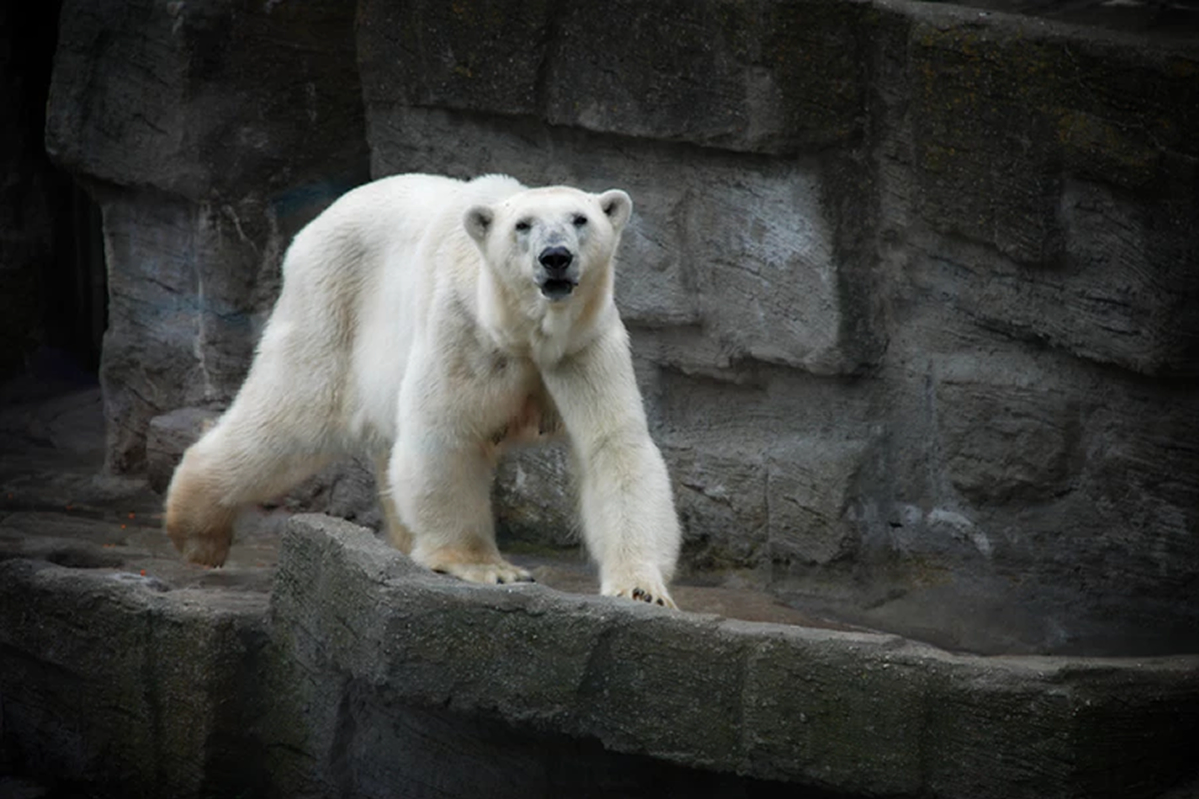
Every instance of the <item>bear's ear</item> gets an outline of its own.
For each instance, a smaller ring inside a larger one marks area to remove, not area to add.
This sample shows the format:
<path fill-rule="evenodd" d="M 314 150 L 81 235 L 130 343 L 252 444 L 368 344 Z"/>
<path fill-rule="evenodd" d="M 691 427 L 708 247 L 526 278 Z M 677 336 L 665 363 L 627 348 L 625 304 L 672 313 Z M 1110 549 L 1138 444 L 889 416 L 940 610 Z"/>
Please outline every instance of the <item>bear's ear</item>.
<path fill-rule="evenodd" d="M 473 206 L 466 213 L 464 217 L 465 229 L 474 240 L 480 244 L 484 242 L 494 220 L 494 212 L 486 206 Z"/>
<path fill-rule="evenodd" d="M 621 190 L 615 189 L 604 192 L 599 197 L 599 201 L 602 211 L 608 218 L 616 231 L 620 231 L 631 216 L 632 206 L 631 199 L 627 193 Z"/>

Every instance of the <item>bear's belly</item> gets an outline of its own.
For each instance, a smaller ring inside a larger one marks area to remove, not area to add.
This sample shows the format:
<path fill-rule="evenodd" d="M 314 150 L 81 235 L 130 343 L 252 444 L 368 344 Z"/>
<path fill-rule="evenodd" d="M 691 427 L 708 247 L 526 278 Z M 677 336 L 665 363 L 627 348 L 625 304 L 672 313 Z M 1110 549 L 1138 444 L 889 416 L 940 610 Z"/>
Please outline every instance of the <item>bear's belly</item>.
<path fill-rule="evenodd" d="M 530 384 L 521 385 L 519 391 L 491 405 L 492 413 L 488 422 L 481 430 L 482 434 L 481 447 L 489 457 L 497 458 L 509 446 L 536 443 L 560 433 L 562 426 L 560 418 L 554 405 L 536 374 Z"/>
<path fill-rule="evenodd" d="M 504 444 L 535 442 L 543 437 L 550 437 L 560 432 L 561 421 L 556 412 L 544 396 L 530 394 L 524 400 L 517 411 L 502 424 L 495 429 L 487 440 L 493 445 L 500 446 Z"/>

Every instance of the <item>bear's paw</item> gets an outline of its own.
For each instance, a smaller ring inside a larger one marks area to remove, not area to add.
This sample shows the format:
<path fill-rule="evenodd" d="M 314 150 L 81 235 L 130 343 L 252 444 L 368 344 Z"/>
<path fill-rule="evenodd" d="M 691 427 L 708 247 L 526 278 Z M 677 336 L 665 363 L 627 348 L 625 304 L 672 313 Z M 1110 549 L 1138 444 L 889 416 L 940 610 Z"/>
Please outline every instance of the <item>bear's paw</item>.
<path fill-rule="evenodd" d="M 469 582 L 488 584 L 506 584 L 526 582 L 535 582 L 533 577 L 527 570 L 503 560 L 495 562 L 445 562 L 432 564 L 429 568 L 438 573 L 450 575 Z"/>
<path fill-rule="evenodd" d="M 665 586 L 660 580 L 643 580 L 630 581 L 623 583 L 618 583 L 602 591 L 603 595 L 621 597 L 674 609 L 678 609 Z"/>

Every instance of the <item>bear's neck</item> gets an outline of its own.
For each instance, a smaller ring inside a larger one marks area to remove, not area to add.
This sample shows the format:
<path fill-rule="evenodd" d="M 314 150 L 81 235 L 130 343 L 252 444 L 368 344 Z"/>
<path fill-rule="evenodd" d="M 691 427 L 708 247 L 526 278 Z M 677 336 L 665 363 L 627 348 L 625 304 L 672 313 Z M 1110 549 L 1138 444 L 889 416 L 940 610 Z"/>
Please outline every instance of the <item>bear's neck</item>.
<path fill-rule="evenodd" d="M 572 297 L 564 301 L 552 302 L 538 295 L 523 301 L 506 286 L 484 272 L 479 279 L 477 304 L 479 323 L 498 348 L 514 356 L 531 358 L 540 368 L 552 367 L 569 355 L 582 349 L 608 324 L 610 315 L 617 314 L 613 301 L 611 270 L 604 270 L 601 279 L 592 285 L 580 284 Z"/>

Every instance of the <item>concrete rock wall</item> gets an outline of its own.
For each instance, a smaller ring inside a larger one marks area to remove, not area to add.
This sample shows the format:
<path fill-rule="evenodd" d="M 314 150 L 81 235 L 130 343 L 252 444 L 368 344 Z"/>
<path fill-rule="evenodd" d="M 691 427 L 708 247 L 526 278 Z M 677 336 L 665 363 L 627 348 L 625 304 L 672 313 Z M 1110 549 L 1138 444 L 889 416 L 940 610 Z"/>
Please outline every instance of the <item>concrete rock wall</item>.
<path fill-rule="evenodd" d="M 291 517 L 281 538 L 277 569 L 189 570 L 155 537 L 132 543 L 114 521 L 74 529 L 30 513 L 10 515 L 0 533 L 0 793 L 9 768 L 52 784 L 50 796 L 141 797 L 611 797 L 676 796 L 941 799 L 1177 799 L 1194 795 L 1199 724 L 1199 656 L 1093 658 L 962 655 L 886 635 L 747 621 L 563 592 L 538 584 L 483 586 L 429 573 L 358 526 L 315 514 Z"/>
<path fill-rule="evenodd" d="M 344 186 L 371 176 L 418 170 L 461 176 L 507 171 L 527 182 L 627 188 L 637 208 L 623 251 L 617 289 L 655 434 L 671 464 L 691 570 L 738 569 L 787 596 L 837 604 L 854 618 L 972 649 L 1156 652 L 1199 645 L 1193 576 L 1199 569 L 1199 261 L 1199 148 L 1199 47 L 941 6 L 901 2 L 614 2 L 591 6 L 331 0 L 320 4 L 134 4 L 120 15 L 66 3 L 47 142 L 57 160 L 90 180 L 104 208 L 112 295 L 104 368 L 112 468 L 140 468 L 150 419 L 182 406 L 221 405 L 235 390 L 278 282 L 277 263 L 290 235 Z M 501 518 L 514 534 L 556 546 L 566 539 L 565 488 L 557 476 L 562 456 L 554 451 L 505 464 L 499 493 Z"/>
<path fill-rule="evenodd" d="M 105 6 L 68 0 L 64 5 L 46 128 L 46 147 L 56 162 L 87 181 L 102 208 L 110 290 L 109 322 L 101 370 L 109 428 L 108 465 L 117 472 L 144 468 L 146 431 L 152 417 L 182 406 L 228 403 L 244 376 L 258 333 L 278 291 L 280 257 L 292 235 L 338 194 L 367 178 L 353 34 L 354 6 L 334 1 L 302 4 L 132 2 Z"/>

